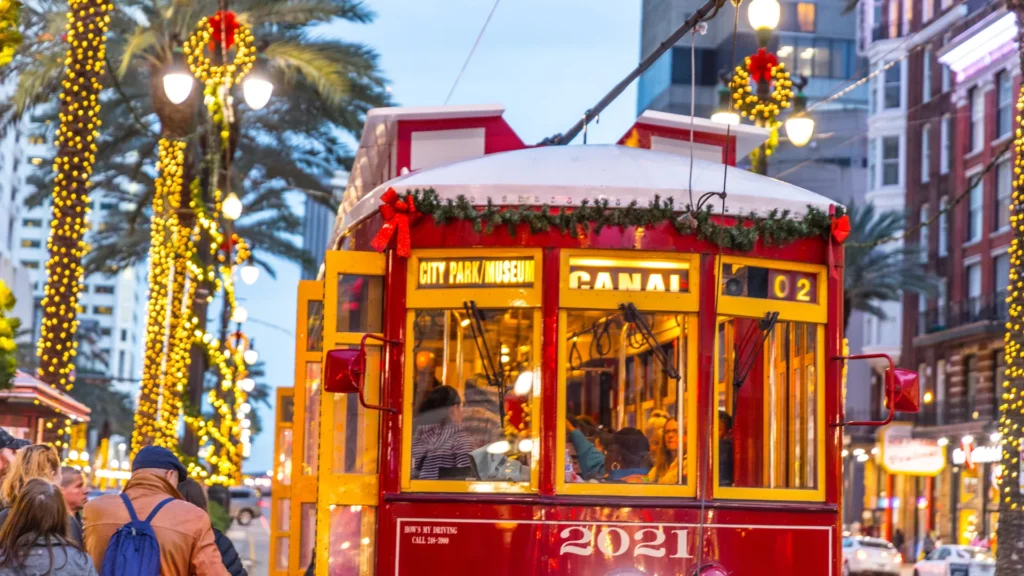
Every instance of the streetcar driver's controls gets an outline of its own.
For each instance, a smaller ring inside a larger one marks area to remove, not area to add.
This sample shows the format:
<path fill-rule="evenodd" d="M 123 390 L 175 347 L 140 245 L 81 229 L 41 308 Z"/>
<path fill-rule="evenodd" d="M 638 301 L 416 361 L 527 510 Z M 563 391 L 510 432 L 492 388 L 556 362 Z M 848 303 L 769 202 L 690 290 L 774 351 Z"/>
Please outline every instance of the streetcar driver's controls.
<path fill-rule="evenodd" d="M 779 313 L 774 311 L 766 314 L 764 318 L 760 319 L 756 325 L 752 324 L 747 332 L 736 345 L 737 357 L 742 350 L 748 350 L 748 354 L 737 361 L 737 369 L 734 376 L 733 387 L 738 390 L 746 380 L 750 372 L 759 358 L 764 345 L 778 321 Z"/>
<path fill-rule="evenodd" d="M 489 386 L 496 388 L 498 392 L 499 415 L 503 422 L 505 415 L 504 411 L 505 379 L 503 369 L 496 366 L 487 341 L 484 326 L 485 317 L 483 312 L 478 307 L 475 301 L 471 300 L 463 303 L 463 307 L 469 321 L 470 330 L 479 355 L 485 378 Z"/>
<path fill-rule="evenodd" d="M 664 372 L 670 379 L 679 380 L 681 377 L 677 369 L 659 344 L 651 329 L 649 324 L 633 303 L 621 303 L 619 308 L 622 311 L 626 321 L 634 326 L 637 334 L 642 338 L 651 351 L 658 359 Z"/>

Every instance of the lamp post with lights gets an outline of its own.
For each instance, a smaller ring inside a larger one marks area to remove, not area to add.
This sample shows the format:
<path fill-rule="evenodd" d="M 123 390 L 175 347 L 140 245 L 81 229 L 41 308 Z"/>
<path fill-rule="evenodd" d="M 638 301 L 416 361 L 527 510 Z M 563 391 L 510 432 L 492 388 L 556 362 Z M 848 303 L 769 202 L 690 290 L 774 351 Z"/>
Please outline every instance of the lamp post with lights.
<path fill-rule="evenodd" d="M 798 147 L 806 146 L 814 133 L 814 120 L 806 113 L 806 98 L 802 92 L 808 81 L 803 75 L 793 80 L 774 54 L 767 51 L 772 35 L 780 20 L 781 10 L 778 0 L 753 0 L 748 6 L 748 19 L 755 32 L 759 47 L 758 51 L 744 59 L 744 63 L 737 66 L 731 74 L 723 72 L 720 76 L 724 87 L 720 89 L 718 107 L 711 117 L 712 121 L 729 125 L 739 124 L 741 115 L 758 125 L 769 128 L 771 132 L 768 140 L 752 153 L 752 169 L 759 174 L 767 174 L 767 160 L 777 144 L 778 119 L 783 109 L 792 108 L 792 113 L 784 124 L 788 140 Z M 794 96 L 792 88 L 798 90 Z"/>

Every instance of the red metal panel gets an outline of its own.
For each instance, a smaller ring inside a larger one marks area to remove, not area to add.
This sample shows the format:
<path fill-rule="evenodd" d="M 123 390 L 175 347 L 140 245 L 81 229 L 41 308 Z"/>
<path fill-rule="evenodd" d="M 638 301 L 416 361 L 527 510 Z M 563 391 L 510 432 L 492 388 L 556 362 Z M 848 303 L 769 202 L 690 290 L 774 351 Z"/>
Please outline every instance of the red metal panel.
<path fill-rule="evenodd" d="M 541 454 L 554 455 L 556 448 L 556 434 L 564 433 L 564 426 L 560 426 L 560 415 L 555 408 L 559 375 L 558 357 L 559 345 L 544 345 L 543 350 L 541 381 L 541 396 L 544 400 L 541 418 Z M 546 248 L 543 253 L 543 271 L 542 314 L 543 318 L 542 335 L 543 343 L 558 343 L 558 325 L 560 250 L 553 248 Z M 554 495 L 557 471 L 554 463 L 558 459 L 542 456 L 540 460 L 540 479 L 539 492 L 543 495 Z"/>
<path fill-rule="evenodd" d="M 704 255 L 700 263 L 700 276 L 701 280 L 700 308 L 702 312 L 698 317 L 698 342 L 697 423 L 696 430 L 705 432 L 698 434 L 696 451 L 698 460 L 696 475 L 697 498 L 712 498 L 714 478 L 710 465 L 712 457 L 712 448 L 707 441 L 717 441 L 709 434 L 715 417 L 713 406 L 714 393 L 715 337 L 717 329 L 717 282 L 711 280 L 717 276 L 716 256 Z"/>
<path fill-rule="evenodd" d="M 843 355 L 844 319 L 843 279 L 845 256 L 845 249 L 840 243 L 829 242 L 826 247 L 831 253 L 831 264 L 828 274 L 827 286 L 828 308 L 825 331 L 825 412 L 824 416 L 825 450 L 824 460 L 825 470 L 825 492 L 826 502 L 842 505 L 842 461 L 841 456 L 843 437 L 843 428 L 831 424 L 841 421 L 844 409 L 842 387 L 842 363 L 831 359 Z M 833 545 L 840 546 L 841 534 L 837 531 L 833 536 Z M 838 572 L 841 559 L 837 557 L 835 566 Z M 839 519 L 835 520 L 838 526 Z"/>

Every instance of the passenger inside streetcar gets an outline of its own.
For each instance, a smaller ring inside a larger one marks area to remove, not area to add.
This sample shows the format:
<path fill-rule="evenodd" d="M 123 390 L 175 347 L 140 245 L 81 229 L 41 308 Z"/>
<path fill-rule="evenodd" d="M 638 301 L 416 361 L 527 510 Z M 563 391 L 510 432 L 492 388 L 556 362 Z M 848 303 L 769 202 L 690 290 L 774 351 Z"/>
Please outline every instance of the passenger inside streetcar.
<path fill-rule="evenodd" d="M 426 396 L 418 409 L 414 424 L 415 428 L 412 442 L 413 478 L 433 480 L 468 476 L 472 474 L 470 454 L 472 450 L 470 440 L 461 426 L 462 416 L 462 402 L 458 393 L 454 388 L 442 385 L 430 391 Z"/>
<path fill-rule="evenodd" d="M 687 358 L 692 316 L 662 313 L 641 313 L 629 305 L 624 305 L 617 311 L 567 311 L 566 316 L 566 406 L 570 415 L 566 417 L 567 457 L 573 464 L 565 470 L 565 482 L 648 482 L 683 486 L 687 484 L 685 428 L 688 393 Z M 644 455 L 636 452 L 645 446 Z"/>

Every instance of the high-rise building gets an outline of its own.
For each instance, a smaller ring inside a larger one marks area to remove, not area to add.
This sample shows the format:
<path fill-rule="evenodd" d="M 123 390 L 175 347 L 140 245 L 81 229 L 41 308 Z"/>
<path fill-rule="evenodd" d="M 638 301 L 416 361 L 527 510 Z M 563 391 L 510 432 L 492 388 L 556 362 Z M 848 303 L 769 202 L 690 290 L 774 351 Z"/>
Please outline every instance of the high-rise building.
<path fill-rule="evenodd" d="M 330 241 L 335 221 L 335 212 L 331 209 L 308 194 L 305 199 L 302 231 L 303 249 L 315 263 L 315 267 L 311 270 L 302 269 L 302 279 L 315 279 L 324 260 L 326 250 Z M 331 186 L 334 191 L 334 196 L 340 198 L 347 183 L 348 172 L 339 171 L 331 181 Z"/>
<path fill-rule="evenodd" d="M 146 301 L 146 269 L 145 264 L 120 270 L 115 275 L 95 274 L 86 277 L 84 290 L 80 297 L 79 355 L 76 359 L 76 369 L 79 373 L 108 378 L 120 389 L 132 391 L 141 374 L 143 347 L 143 323 Z M 42 314 L 40 307 L 46 281 L 47 241 L 52 214 L 49 202 L 35 207 L 28 207 L 27 198 L 36 191 L 28 181 L 31 170 L 49 170 L 48 158 L 53 155 L 48 139 L 49 127 L 26 123 L 0 144 L 0 163 L 10 164 L 10 172 L 2 172 L 4 177 L 0 189 L 13 191 L 15 210 L 6 225 L 6 232 L 12 240 L 12 259 L 24 272 L 29 290 L 27 302 L 34 310 L 24 328 L 31 328 L 33 341 L 38 338 Z M 104 196 L 101 190 L 92 190 L 91 226 L 99 226 L 107 213 L 122 209 L 118 203 Z"/>
<path fill-rule="evenodd" d="M 24 268 L 16 257 L 16 247 L 15 228 L 24 211 L 17 201 L 21 193 L 20 186 L 24 180 L 17 175 L 23 172 L 24 150 L 14 144 L 22 139 L 22 126 L 17 126 L 0 144 L 0 279 L 11 291 L 16 299 L 16 304 L 12 315 L 20 320 L 23 330 L 32 327 L 34 303 L 30 271 Z M 28 335 L 17 338 L 19 343 L 26 343 L 30 339 Z"/>

